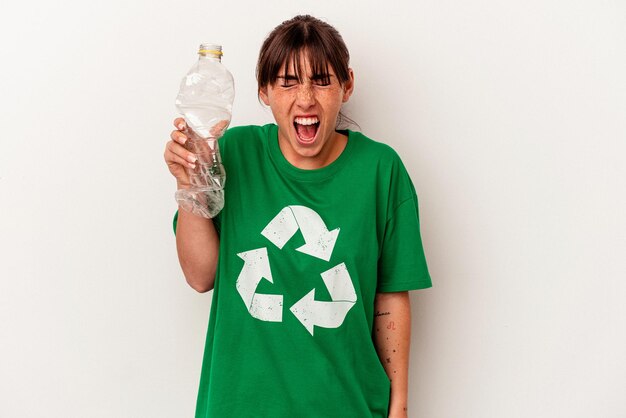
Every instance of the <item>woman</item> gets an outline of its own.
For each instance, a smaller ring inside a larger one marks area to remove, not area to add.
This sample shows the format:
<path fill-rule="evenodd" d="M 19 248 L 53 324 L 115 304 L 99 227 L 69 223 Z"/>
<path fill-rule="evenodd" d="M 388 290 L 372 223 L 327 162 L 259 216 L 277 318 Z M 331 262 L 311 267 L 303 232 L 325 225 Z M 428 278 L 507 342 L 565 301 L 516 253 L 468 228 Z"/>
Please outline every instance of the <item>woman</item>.
<path fill-rule="evenodd" d="M 345 418 L 384 417 L 407 417 L 407 399 L 410 317 L 408 290 L 431 287 L 419 233 L 417 199 L 411 180 L 395 151 L 356 132 L 336 129 L 342 104 L 348 101 L 355 85 L 347 48 L 335 28 L 311 16 L 298 16 L 274 28 L 261 48 L 257 68 L 259 98 L 271 108 L 276 124 L 230 128 L 219 143 L 228 178 L 223 211 L 211 221 L 180 209 L 174 221 L 179 259 L 188 284 L 201 293 L 214 289 L 196 413 L 197 417 Z M 194 156 L 185 149 L 184 119 L 177 119 L 164 156 L 179 189 L 190 187 L 185 168 L 193 165 Z"/>

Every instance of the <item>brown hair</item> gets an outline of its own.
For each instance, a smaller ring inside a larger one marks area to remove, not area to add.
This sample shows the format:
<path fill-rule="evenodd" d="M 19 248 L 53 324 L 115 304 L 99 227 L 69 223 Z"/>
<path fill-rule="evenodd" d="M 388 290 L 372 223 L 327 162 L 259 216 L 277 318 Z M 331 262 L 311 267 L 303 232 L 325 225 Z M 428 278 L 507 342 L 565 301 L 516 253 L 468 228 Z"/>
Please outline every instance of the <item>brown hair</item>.
<path fill-rule="evenodd" d="M 328 75 L 328 65 L 332 67 L 341 85 L 350 80 L 349 67 L 349 52 L 339 32 L 329 24 L 309 15 L 299 15 L 280 24 L 268 36 L 261 47 L 256 70 L 256 76 L 259 89 L 275 83 L 281 71 L 287 72 L 293 62 L 296 77 L 302 82 L 301 55 L 305 50 L 314 75 Z"/>
<path fill-rule="evenodd" d="M 282 70 L 286 75 L 293 61 L 295 75 L 300 82 L 302 81 L 301 54 L 306 53 L 309 62 L 314 75 L 325 76 L 329 74 L 328 68 L 330 64 L 341 86 L 350 80 L 349 61 L 350 57 L 348 49 L 339 32 L 329 24 L 309 15 L 298 15 L 289 20 L 283 22 L 272 31 L 265 40 L 260 50 L 256 71 L 258 91 L 269 85 L 274 85 Z M 337 121 L 337 126 L 346 124 L 348 126 L 352 125 L 360 129 L 357 123 L 340 112 Z"/>

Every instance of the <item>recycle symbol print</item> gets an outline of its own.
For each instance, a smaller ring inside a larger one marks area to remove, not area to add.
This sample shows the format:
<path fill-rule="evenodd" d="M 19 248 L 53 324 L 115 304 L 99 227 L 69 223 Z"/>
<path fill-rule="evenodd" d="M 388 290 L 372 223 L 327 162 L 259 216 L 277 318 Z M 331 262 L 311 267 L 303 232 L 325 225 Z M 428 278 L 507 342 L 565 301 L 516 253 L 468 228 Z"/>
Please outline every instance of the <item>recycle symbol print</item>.
<path fill-rule="evenodd" d="M 343 262 L 321 273 L 322 278 L 331 297 L 331 301 L 315 300 L 315 287 L 289 308 L 292 313 L 313 337 L 315 326 L 326 328 L 338 328 L 343 322 L 349 310 L 355 305 L 357 298 L 353 283 L 345 264 Z M 299 229 L 306 243 L 295 250 L 328 262 L 332 254 L 340 229 L 329 231 L 320 216 L 313 210 L 304 206 L 287 206 L 280 211 L 260 233 L 280 250 Z M 259 284 L 263 278 L 274 284 L 270 266 L 267 248 L 263 247 L 236 254 L 243 260 L 244 264 L 236 282 L 236 287 L 251 316 L 263 321 L 283 322 L 283 295 L 255 293 Z"/>

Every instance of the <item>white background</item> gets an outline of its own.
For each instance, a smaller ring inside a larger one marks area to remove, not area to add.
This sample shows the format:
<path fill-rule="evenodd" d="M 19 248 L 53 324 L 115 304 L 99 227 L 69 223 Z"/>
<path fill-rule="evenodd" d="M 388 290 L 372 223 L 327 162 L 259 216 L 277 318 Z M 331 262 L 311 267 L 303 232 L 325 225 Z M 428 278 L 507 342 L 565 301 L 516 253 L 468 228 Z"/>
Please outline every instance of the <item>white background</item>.
<path fill-rule="evenodd" d="M 412 418 L 593 417 L 626 417 L 626 287 L 625 160 L 626 150 L 626 3 L 617 0 L 411 1 L 181 1 L 129 0 L 48 2 L 27 0 L 3 5 L 0 16 L 1 70 L 0 85 L 0 417 L 189 417 L 193 415 L 211 295 L 196 293 L 186 285 L 178 265 L 172 228 L 175 183 L 161 158 L 175 112 L 173 103 L 179 81 L 196 58 L 197 43 L 210 40 L 224 44 L 225 60 L 238 86 L 233 125 L 270 122 L 272 114 L 257 102 L 254 69 L 260 43 L 274 26 L 298 13 L 311 13 L 338 27 L 351 51 L 357 88 L 346 110 L 368 136 L 390 144 L 402 155 L 419 194 L 423 236 L 434 288 L 412 293 L 413 311 L 410 410 Z"/>

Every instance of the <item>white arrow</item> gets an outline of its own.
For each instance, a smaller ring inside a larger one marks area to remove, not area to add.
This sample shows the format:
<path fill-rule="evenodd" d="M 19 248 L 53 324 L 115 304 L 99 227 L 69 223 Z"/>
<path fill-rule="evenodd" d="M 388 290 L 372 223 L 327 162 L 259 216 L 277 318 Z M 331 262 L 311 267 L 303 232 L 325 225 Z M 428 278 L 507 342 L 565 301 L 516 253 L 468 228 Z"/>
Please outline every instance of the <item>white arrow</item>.
<path fill-rule="evenodd" d="M 331 296 L 332 302 L 314 300 L 315 294 L 315 289 L 312 290 L 292 306 L 290 310 L 308 331 L 312 335 L 314 335 L 314 326 L 329 328 L 337 328 L 342 324 L 349 310 L 353 307 L 356 302 L 356 294 L 350 276 L 344 262 L 321 274 Z"/>
<path fill-rule="evenodd" d="M 340 264 L 320 274 L 321 275 L 331 297 L 332 301 L 343 301 L 356 302 L 357 298 L 353 284 L 345 263 L 340 263 Z"/>
<path fill-rule="evenodd" d="M 269 223 L 262 231 L 261 234 L 273 243 L 277 247 L 281 249 L 298 230 L 298 224 L 291 209 L 287 206 L 280 211 Z"/>
<path fill-rule="evenodd" d="M 340 301 L 334 302 L 318 301 L 314 299 L 315 295 L 315 288 L 306 295 L 290 308 L 291 311 L 303 325 L 311 335 L 314 335 L 314 326 L 329 328 L 337 328 L 342 324 L 348 311 L 349 311 L 356 302 L 350 302 Z"/>
<path fill-rule="evenodd" d="M 287 243 L 299 228 L 304 238 L 305 244 L 296 250 L 326 261 L 330 260 L 340 229 L 339 228 L 329 231 L 320 216 L 314 211 L 308 207 L 295 205 L 283 208 L 272 220 L 261 233 L 264 236 L 280 249 Z"/>
<path fill-rule="evenodd" d="M 236 282 L 236 287 L 246 306 L 251 315 L 256 318 L 264 321 L 281 322 L 282 318 L 283 295 L 275 295 L 257 294 L 256 289 L 263 278 L 273 283 L 267 250 L 266 248 L 265 247 L 236 254 L 244 260 L 244 266 L 241 271 Z"/>
<path fill-rule="evenodd" d="M 329 231 L 320 216 L 314 211 L 304 206 L 290 206 L 296 218 L 306 244 L 296 249 L 298 251 L 328 261 L 330 260 L 340 229 L 339 228 Z"/>

